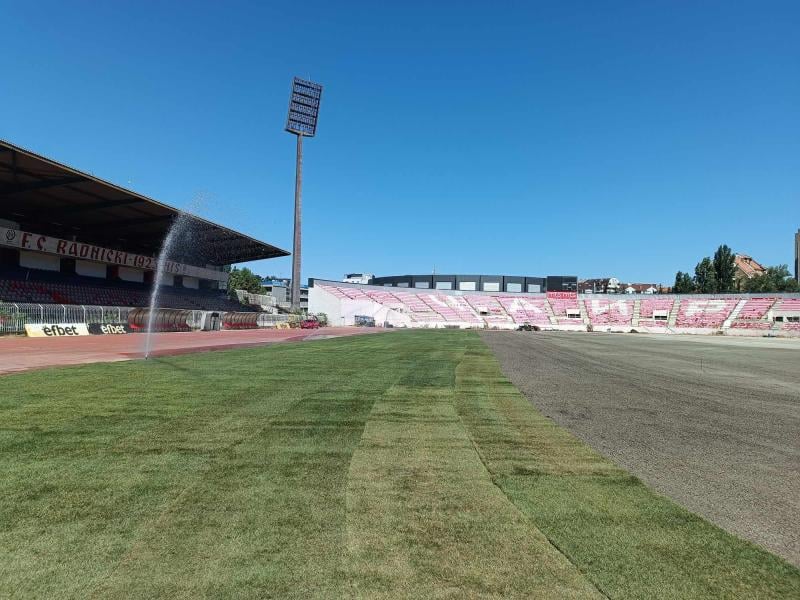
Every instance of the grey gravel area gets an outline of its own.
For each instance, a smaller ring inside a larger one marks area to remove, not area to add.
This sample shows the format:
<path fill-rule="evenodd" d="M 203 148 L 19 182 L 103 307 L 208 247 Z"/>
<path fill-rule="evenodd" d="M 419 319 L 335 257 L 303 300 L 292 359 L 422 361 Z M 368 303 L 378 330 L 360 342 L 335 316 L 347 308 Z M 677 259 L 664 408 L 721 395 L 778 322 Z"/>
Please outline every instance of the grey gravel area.
<path fill-rule="evenodd" d="M 727 530 L 756 543 L 800 567 L 800 341 L 587 333 L 487 332 L 481 334 L 500 361 L 504 372 L 539 410 L 663 494 Z"/>

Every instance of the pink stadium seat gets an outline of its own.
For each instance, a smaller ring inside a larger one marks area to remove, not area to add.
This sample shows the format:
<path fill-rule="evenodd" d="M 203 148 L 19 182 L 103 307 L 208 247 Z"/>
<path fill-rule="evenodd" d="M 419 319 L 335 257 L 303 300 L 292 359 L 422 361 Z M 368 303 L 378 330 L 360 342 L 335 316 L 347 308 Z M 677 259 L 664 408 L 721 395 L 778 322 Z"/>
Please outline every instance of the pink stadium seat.
<path fill-rule="evenodd" d="M 719 328 L 732 312 L 738 302 L 738 298 L 710 298 L 710 299 L 691 297 L 681 299 L 676 324 L 677 328 Z"/>

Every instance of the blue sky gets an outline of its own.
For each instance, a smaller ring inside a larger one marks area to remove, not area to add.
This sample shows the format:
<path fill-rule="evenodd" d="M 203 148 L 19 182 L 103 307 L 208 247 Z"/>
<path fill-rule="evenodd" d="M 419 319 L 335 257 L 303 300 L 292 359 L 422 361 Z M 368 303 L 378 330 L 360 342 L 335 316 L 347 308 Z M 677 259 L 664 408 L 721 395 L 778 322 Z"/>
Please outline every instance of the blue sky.
<path fill-rule="evenodd" d="M 337 278 L 349 270 L 386 274 L 446 272 L 597 276 L 668 283 L 723 242 L 768 264 L 792 263 L 792 235 L 800 225 L 800 2 L 478 2 L 438 3 L 224 2 L 0 2 L 5 44 L 0 60 L 0 137 L 179 207 L 195 206 L 205 216 L 279 246 L 291 249 L 294 137 L 283 131 L 290 81 L 295 74 L 325 85 L 317 137 L 305 143 L 304 220 L 304 276 Z M 259 273 L 290 274 L 289 258 L 251 264 Z"/>

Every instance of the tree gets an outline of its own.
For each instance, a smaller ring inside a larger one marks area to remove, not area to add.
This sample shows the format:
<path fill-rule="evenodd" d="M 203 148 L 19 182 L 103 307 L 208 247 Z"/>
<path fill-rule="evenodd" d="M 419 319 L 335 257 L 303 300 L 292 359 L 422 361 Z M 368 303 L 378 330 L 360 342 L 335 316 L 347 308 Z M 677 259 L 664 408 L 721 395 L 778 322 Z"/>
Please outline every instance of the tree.
<path fill-rule="evenodd" d="M 676 274 L 675 283 L 673 287 L 673 293 L 679 294 L 686 293 L 692 293 L 694 290 L 694 284 L 689 273 L 685 273 L 679 270 Z"/>
<path fill-rule="evenodd" d="M 793 292 L 800 291 L 800 286 L 796 280 L 791 276 L 787 264 L 767 267 L 766 272 L 748 279 L 743 282 L 743 291 L 752 293 L 777 292 Z"/>
<path fill-rule="evenodd" d="M 696 265 L 694 281 L 696 291 L 705 294 L 716 292 L 718 287 L 716 277 L 716 273 L 713 261 L 708 257 L 704 257 L 701 262 Z"/>
<path fill-rule="evenodd" d="M 716 289 L 711 291 L 721 292 L 722 293 L 735 291 L 735 274 L 736 270 L 735 263 L 735 258 L 731 248 L 724 244 L 719 246 L 714 255 L 713 261 L 716 283 Z"/>
<path fill-rule="evenodd" d="M 233 267 L 230 272 L 227 286 L 229 297 L 236 298 L 235 289 L 244 290 L 251 293 L 258 294 L 263 293 L 263 289 L 261 283 L 261 278 L 247 268 L 238 269 L 237 267 Z"/>

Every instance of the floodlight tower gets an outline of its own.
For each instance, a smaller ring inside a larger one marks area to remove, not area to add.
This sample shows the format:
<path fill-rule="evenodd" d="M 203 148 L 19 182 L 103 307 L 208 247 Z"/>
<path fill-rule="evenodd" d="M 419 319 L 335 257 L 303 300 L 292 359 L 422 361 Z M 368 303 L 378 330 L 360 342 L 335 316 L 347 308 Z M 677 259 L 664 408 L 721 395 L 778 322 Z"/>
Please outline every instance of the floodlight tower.
<path fill-rule="evenodd" d="M 293 81 L 285 130 L 297 136 L 296 147 L 296 166 L 293 251 L 292 270 L 291 303 L 292 308 L 297 310 L 300 306 L 301 262 L 301 213 L 302 191 L 302 145 L 303 137 L 311 137 L 315 135 L 322 90 L 322 85 L 295 77 Z"/>

